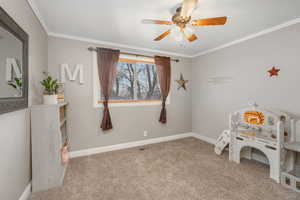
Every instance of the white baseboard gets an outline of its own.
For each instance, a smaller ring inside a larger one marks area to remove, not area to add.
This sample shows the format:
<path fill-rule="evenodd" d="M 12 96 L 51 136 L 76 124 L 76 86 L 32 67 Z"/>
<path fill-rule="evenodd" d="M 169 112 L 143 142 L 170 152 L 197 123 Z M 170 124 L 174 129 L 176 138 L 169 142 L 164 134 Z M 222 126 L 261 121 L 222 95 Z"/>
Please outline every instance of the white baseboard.
<path fill-rule="evenodd" d="M 75 151 L 70 152 L 70 157 L 73 158 L 78 157 L 91 155 L 99 153 L 107 152 L 112 151 L 124 149 L 135 147 L 142 146 L 150 144 L 158 143 L 175 140 L 183 138 L 191 137 L 195 137 L 195 134 L 193 133 L 185 133 L 181 134 L 173 135 L 171 136 L 161 137 L 149 139 L 137 141 L 126 143 L 124 143 L 113 145 L 101 147 L 87 149 L 83 150 Z"/>
<path fill-rule="evenodd" d="M 26 187 L 24 191 L 20 197 L 19 200 L 28 200 L 31 194 L 31 181 Z"/>
<path fill-rule="evenodd" d="M 202 135 L 198 133 L 193 133 L 193 137 L 197 138 L 198 139 L 206 142 L 211 144 L 215 144 L 216 143 L 216 139 Z"/>

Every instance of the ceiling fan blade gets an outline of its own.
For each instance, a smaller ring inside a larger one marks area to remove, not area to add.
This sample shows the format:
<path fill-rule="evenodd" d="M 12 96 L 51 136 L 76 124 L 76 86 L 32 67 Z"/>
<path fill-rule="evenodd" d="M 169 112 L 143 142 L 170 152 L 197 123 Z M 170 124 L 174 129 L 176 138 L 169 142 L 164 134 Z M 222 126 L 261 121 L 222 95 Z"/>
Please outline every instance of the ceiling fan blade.
<path fill-rule="evenodd" d="M 184 30 L 183 28 L 183 33 L 189 42 L 191 42 L 197 39 L 197 37 L 195 33 L 193 32 L 188 31 L 186 28 Z"/>
<path fill-rule="evenodd" d="M 154 39 L 155 41 L 159 41 L 171 33 L 171 29 L 170 29 L 165 32 L 161 34 L 161 35 Z"/>
<path fill-rule="evenodd" d="M 226 23 L 227 19 L 227 17 L 219 17 L 215 18 L 210 18 L 204 19 L 192 20 L 191 25 L 196 26 L 201 26 L 216 25 L 224 25 Z"/>
<path fill-rule="evenodd" d="M 191 36 L 187 38 L 189 42 L 195 41 L 197 38 L 196 34 L 195 34 L 191 35 Z"/>
<path fill-rule="evenodd" d="M 182 6 L 180 16 L 184 18 L 186 18 L 190 17 L 198 2 L 198 0 L 184 0 Z"/>
<path fill-rule="evenodd" d="M 142 23 L 147 24 L 154 24 L 167 25 L 171 25 L 172 23 L 173 22 L 162 20 L 155 20 L 149 19 L 146 19 L 142 20 Z"/>

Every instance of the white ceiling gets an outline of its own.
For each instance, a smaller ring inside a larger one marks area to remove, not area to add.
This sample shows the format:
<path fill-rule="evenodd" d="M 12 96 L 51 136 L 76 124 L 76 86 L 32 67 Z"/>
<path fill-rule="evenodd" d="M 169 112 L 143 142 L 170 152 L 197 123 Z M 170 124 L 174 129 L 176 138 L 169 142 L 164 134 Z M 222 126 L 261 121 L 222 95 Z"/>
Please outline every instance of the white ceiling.
<path fill-rule="evenodd" d="M 300 17 L 300 0 L 199 0 L 198 8 L 193 12 L 192 19 L 227 16 L 229 20 L 225 26 L 195 27 L 199 39 L 191 43 L 179 44 L 170 36 L 159 42 L 152 40 L 157 36 L 169 28 L 163 25 L 142 24 L 141 19 L 155 19 L 170 20 L 172 13 L 171 13 L 182 0 L 46 0 L 28 0 L 35 4 L 35 9 L 47 28 L 50 34 L 59 34 L 127 45 L 142 48 L 153 49 L 191 56 L 247 36 Z"/>

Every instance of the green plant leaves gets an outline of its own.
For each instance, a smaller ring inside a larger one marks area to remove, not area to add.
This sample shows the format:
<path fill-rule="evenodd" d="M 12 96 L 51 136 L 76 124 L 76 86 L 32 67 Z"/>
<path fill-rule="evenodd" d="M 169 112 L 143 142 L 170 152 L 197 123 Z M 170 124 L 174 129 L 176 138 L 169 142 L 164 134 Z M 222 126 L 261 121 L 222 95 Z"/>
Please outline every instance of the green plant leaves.
<path fill-rule="evenodd" d="M 20 78 L 14 78 L 14 80 L 7 83 L 7 84 L 15 89 L 19 90 L 20 92 L 22 89 L 22 79 Z"/>
<path fill-rule="evenodd" d="M 13 87 L 13 88 L 17 89 L 17 86 L 13 83 L 9 83 L 7 84 Z"/>
<path fill-rule="evenodd" d="M 43 81 L 42 79 L 41 84 L 44 88 L 44 94 L 51 95 L 56 94 L 59 87 L 58 82 L 58 80 L 54 80 L 51 76 L 47 75 L 47 76 Z"/>

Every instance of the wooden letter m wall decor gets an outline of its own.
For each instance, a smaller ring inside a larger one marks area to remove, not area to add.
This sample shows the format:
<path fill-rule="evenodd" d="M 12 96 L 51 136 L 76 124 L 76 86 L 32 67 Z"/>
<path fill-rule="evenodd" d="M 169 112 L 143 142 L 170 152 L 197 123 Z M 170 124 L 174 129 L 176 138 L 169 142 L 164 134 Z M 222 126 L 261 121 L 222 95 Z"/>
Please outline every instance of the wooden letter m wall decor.
<path fill-rule="evenodd" d="M 82 84 L 84 83 L 83 72 L 83 66 L 84 65 L 80 64 L 75 65 L 73 73 L 71 71 L 68 64 L 61 64 L 61 69 L 60 73 L 61 77 L 61 83 L 65 83 L 66 81 L 66 73 L 70 81 L 75 81 L 77 76 L 79 76 L 79 83 Z"/>

